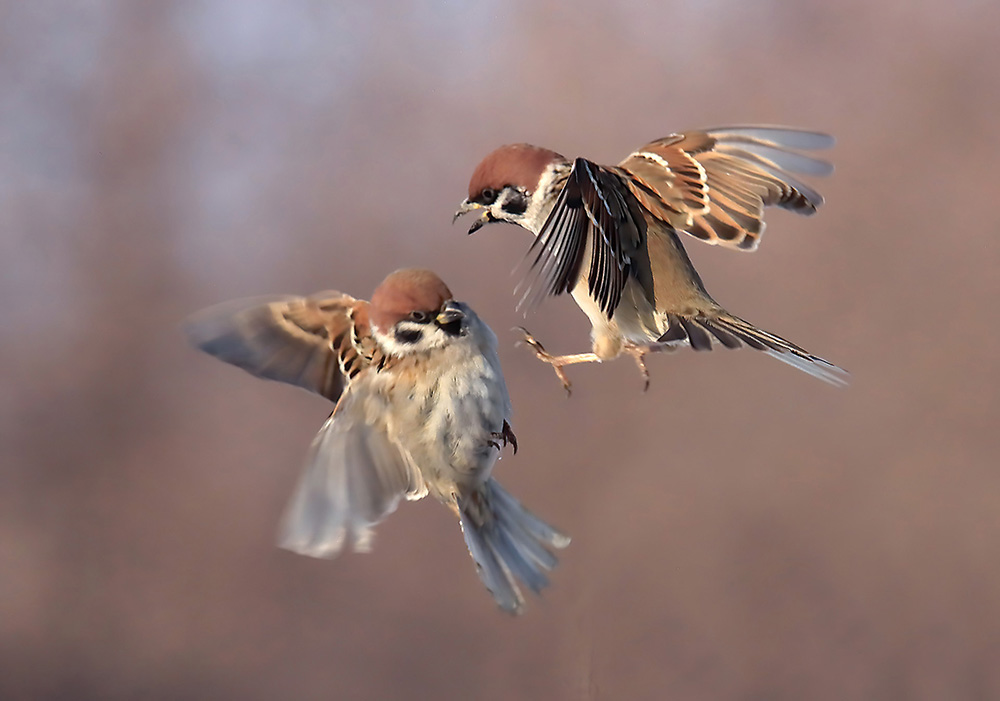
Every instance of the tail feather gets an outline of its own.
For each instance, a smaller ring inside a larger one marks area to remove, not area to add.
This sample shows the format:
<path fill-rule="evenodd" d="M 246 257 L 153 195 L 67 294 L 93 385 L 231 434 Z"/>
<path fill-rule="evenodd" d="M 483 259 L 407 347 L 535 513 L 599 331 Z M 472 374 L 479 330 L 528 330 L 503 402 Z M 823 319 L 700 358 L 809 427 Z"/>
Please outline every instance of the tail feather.
<path fill-rule="evenodd" d="M 572 540 L 548 524 L 523 507 L 518 500 L 511 495 L 497 483 L 491 480 L 493 496 L 505 507 L 502 511 L 517 514 L 518 519 L 512 521 L 517 527 L 522 528 L 537 540 L 559 549 L 565 548 Z"/>
<path fill-rule="evenodd" d="M 814 356 L 807 358 L 792 354 L 773 351 L 766 351 L 767 355 L 836 387 L 845 387 L 849 382 L 849 373 L 841 368 L 821 358 Z"/>
<path fill-rule="evenodd" d="M 549 580 L 545 573 L 545 569 L 539 565 L 527 550 L 523 548 L 514 539 L 510 530 L 501 528 L 497 532 L 497 537 L 494 544 L 496 553 L 505 570 L 524 582 L 536 594 L 549 585 Z"/>
<path fill-rule="evenodd" d="M 740 318 L 724 312 L 710 315 L 705 314 L 692 317 L 684 317 L 674 314 L 667 314 L 668 328 L 657 341 L 664 343 L 688 342 L 694 350 L 710 350 L 714 344 L 713 340 L 728 348 L 737 348 L 744 344 L 834 386 L 846 386 L 849 375 L 845 370 L 783 338 L 759 328 Z"/>
<path fill-rule="evenodd" d="M 490 592 L 501 609 L 510 613 L 520 613 L 523 609 L 524 599 L 511 577 L 509 570 L 504 567 L 495 550 L 487 541 L 486 534 L 467 522 L 465 511 L 461 510 L 460 515 L 463 532 L 468 549 L 477 566 L 477 571 L 483 583 Z"/>
<path fill-rule="evenodd" d="M 570 539 L 528 511 L 494 480 L 490 479 L 478 491 L 459 499 L 459 514 L 464 536 L 470 552 L 477 565 L 479 576 L 502 610 L 516 614 L 523 610 L 524 600 L 517 583 L 521 582 L 537 594 L 550 583 L 545 573 L 554 568 L 558 560 L 550 549 L 560 549 L 569 545 Z"/>

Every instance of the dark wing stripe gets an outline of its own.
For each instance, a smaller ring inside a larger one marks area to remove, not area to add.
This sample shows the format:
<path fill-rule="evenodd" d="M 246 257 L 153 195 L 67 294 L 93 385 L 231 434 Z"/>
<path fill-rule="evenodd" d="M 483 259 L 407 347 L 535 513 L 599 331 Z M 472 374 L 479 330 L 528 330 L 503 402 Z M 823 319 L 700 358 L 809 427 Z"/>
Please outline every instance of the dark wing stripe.
<path fill-rule="evenodd" d="M 617 307 L 631 271 L 631 256 L 626 250 L 626 244 L 633 252 L 641 246 L 642 233 L 632 220 L 629 208 L 622 192 L 622 184 L 618 176 L 583 159 L 577 159 L 573 173 L 581 172 L 586 174 L 588 180 L 583 183 L 582 194 L 594 231 L 600 236 L 594 238 L 594 250 L 592 272 L 599 275 L 601 284 L 594 284 L 595 298 L 604 312 L 610 317 Z"/>
<path fill-rule="evenodd" d="M 741 341 L 753 348 L 766 353 L 801 370 L 835 385 L 846 384 L 847 373 L 833 363 L 812 354 L 785 339 L 756 327 L 742 319 L 719 311 L 724 316 L 708 316 L 700 315 L 690 318 L 667 313 L 668 330 L 657 339 L 658 343 L 677 343 L 687 340 L 694 350 L 708 350 L 712 348 L 712 337 L 728 349 L 741 348 Z"/>
<path fill-rule="evenodd" d="M 702 351 L 712 349 L 712 336 L 726 348 L 735 349 L 742 347 L 741 341 L 758 350 L 792 354 L 810 361 L 830 365 L 830 363 L 809 353 L 800 347 L 780 337 L 760 329 L 737 317 L 711 317 L 699 316 L 691 318 L 673 314 L 667 314 L 668 330 L 656 340 L 660 343 L 673 343 L 687 341 L 694 350 Z"/>
<path fill-rule="evenodd" d="M 592 244 L 592 251 L 590 271 L 588 277 L 590 294 L 599 300 L 604 298 L 606 276 L 605 275 L 605 254 L 607 249 L 605 233 L 600 230 L 599 221 L 595 215 L 592 208 L 586 213 L 591 221 L 592 230 L 597 230 L 600 238 L 594 238 Z M 580 169 L 586 169 L 586 166 L 581 164 L 581 159 L 577 159 L 569 180 L 579 178 Z M 588 169 L 588 179 L 592 180 Z"/>
<path fill-rule="evenodd" d="M 829 361 L 814 355 L 799 346 L 776 335 L 763 330 L 737 317 L 729 316 L 715 319 L 715 323 L 719 323 L 728 328 L 745 340 L 749 337 L 754 339 L 760 345 L 750 344 L 760 350 L 771 351 L 778 356 L 785 356 L 790 355 L 822 368 L 829 368 L 834 371 L 831 375 L 821 369 L 812 370 L 800 363 L 792 362 L 792 365 L 834 384 L 843 384 L 845 372 L 840 368 Z M 741 332 L 734 331 L 738 328 Z"/>
<path fill-rule="evenodd" d="M 701 240 L 710 240 L 715 238 L 715 233 L 705 224 L 707 223 L 700 218 L 696 218 L 692 223 L 685 231 L 687 233 Z"/>
<path fill-rule="evenodd" d="M 622 293 L 632 271 L 632 252 L 640 251 L 644 242 L 645 226 L 634 221 L 641 208 L 635 207 L 635 215 L 626 198 L 619 175 L 583 159 L 577 159 L 567 177 L 554 206 L 529 251 L 530 269 L 519 289 L 523 292 L 518 307 L 535 306 L 545 295 L 556 295 L 572 290 L 580 276 L 588 243 L 591 249 L 587 278 L 588 290 L 603 312 L 610 318 L 620 302 Z"/>
<path fill-rule="evenodd" d="M 802 348 L 776 335 L 759 328 L 737 317 L 725 318 L 727 322 L 743 328 L 746 332 L 751 333 L 766 343 L 769 342 L 774 345 L 776 350 L 784 350 L 796 352 L 805 356 L 810 354 Z"/>
<path fill-rule="evenodd" d="M 824 201 L 819 193 L 784 171 L 778 164 L 757 154 L 739 149 L 728 148 L 726 153 L 756 164 L 763 170 L 775 178 L 782 196 L 774 204 L 783 205 L 791 203 L 797 203 L 803 199 L 812 204 L 812 211 Z"/>
<path fill-rule="evenodd" d="M 633 153 L 620 164 L 619 170 L 627 175 L 626 183 L 651 217 L 662 220 L 674 228 L 711 243 L 744 250 L 754 250 L 764 228 L 764 207 L 775 205 L 802 214 L 811 214 L 824 201 L 816 190 L 806 185 L 793 175 L 824 176 L 833 170 L 828 161 L 800 152 L 831 147 L 833 139 L 825 134 L 777 127 L 727 127 L 679 134 L 649 143 Z"/>
<path fill-rule="evenodd" d="M 705 317 L 699 317 L 695 320 L 713 335 L 725 348 L 734 349 L 740 348 L 742 344 L 738 337 L 718 327 L 709 319 Z"/>
<path fill-rule="evenodd" d="M 715 322 L 720 327 L 736 336 L 752 348 L 764 351 L 770 348 L 754 336 L 739 328 L 727 323 L 722 319 L 716 319 Z"/>
<path fill-rule="evenodd" d="M 741 210 L 747 218 L 753 220 L 753 225 L 759 229 L 762 228 L 761 216 L 763 208 L 760 195 L 750 191 L 734 180 L 724 180 L 715 184 L 713 188 L 713 195 L 726 204 L 728 208 L 735 208 Z"/>
<path fill-rule="evenodd" d="M 711 350 L 712 346 L 711 338 L 705 330 L 691 319 L 680 317 L 680 322 L 687 334 L 688 339 L 691 346 L 695 351 Z"/>
<path fill-rule="evenodd" d="M 521 298 L 518 304 L 518 309 L 535 307 L 545 295 L 556 295 L 572 290 L 578 278 L 585 249 L 588 222 L 577 184 L 568 178 L 549 216 L 528 252 L 528 256 L 532 261 L 528 271 L 518 288 Z"/>
<path fill-rule="evenodd" d="M 712 320 L 702 316 L 691 318 L 683 317 L 673 314 L 668 314 L 668 330 L 656 341 L 660 343 L 674 343 L 687 340 L 693 349 L 701 351 L 711 350 L 713 346 L 712 337 L 716 338 L 724 347 L 732 349 L 738 348 L 742 345 L 738 336 L 717 326 Z"/>
<path fill-rule="evenodd" d="M 583 159 L 577 159 L 571 177 L 581 172 L 587 176 L 587 180 L 582 184 L 581 191 L 593 231 L 598 235 L 593 238 L 593 251 L 589 279 L 589 289 L 592 295 L 598 302 L 603 312 L 612 312 L 617 305 L 616 293 L 621 294 L 615 274 L 621 271 L 615 269 L 615 244 L 608 232 L 608 225 L 612 218 L 608 203 L 601 190 L 601 186 L 595 178 L 589 163 Z"/>
<path fill-rule="evenodd" d="M 546 294 L 557 294 L 563 291 L 566 283 L 565 276 L 566 268 L 572 263 L 572 259 L 566 254 L 575 246 L 579 238 L 565 235 L 567 225 L 572 226 L 572 222 L 566 222 L 572 216 L 569 210 L 559 211 L 553 230 L 560 233 L 553 236 L 550 247 L 550 255 L 547 260 L 542 261 L 542 271 L 546 273 Z"/>
<path fill-rule="evenodd" d="M 680 317 L 674 314 L 668 314 L 668 328 L 666 332 L 657 339 L 657 342 L 664 343 L 670 343 L 682 341 L 687 339 L 687 334 L 685 329 L 681 323 Z"/>
<path fill-rule="evenodd" d="M 599 300 L 604 299 L 605 291 L 604 258 L 606 247 L 595 241 L 593 247 L 590 270 L 588 275 L 589 289 L 591 295 Z"/>
<path fill-rule="evenodd" d="M 718 237 L 724 241 L 735 241 L 745 233 L 738 223 L 731 218 L 723 208 L 714 206 L 709 215 L 704 217 L 706 223 L 710 225 Z"/>
<path fill-rule="evenodd" d="M 750 214 L 726 197 L 716 192 L 715 204 L 733 223 L 737 229 L 736 236 L 749 235 L 754 236 L 760 232 L 763 228 L 763 222 L 759 219 Z"/>
<path fill-rule="evenodd" d="M 788 346 L 775 339 L 770 337 L 765 333 L 761 333 L 760 330 L 750 327 L 746 327 L 741 330 L 746 335 L 751 336 L 766 347 L 779 352 L 787 352 L 791 350 Z"/>
<path fill-rule="evenodd" d="M 772 350 L 782 353 L 790 353 L 809 360 L 829 364 L 828 362 L 813 355 L 804 349 L 774 334 L 764 331 L 737 317 L 718 318 L 717 322 L 734 331 L 739 330 L 741 338 L 748 336 Z"/>
<path fill-rule="evenodd" d="M 662 199 L 660 194 L 637 173 L 621 168 L 628 175 L 630 184 L 641 191 L 636 193 L 643 204 L 647 206 L 645 198 L 641 195 L 656 199 L 657 208 L 664 206 L 674 213 L 680 214 L 681 210 L 674 206 L 669 202 Z"/>

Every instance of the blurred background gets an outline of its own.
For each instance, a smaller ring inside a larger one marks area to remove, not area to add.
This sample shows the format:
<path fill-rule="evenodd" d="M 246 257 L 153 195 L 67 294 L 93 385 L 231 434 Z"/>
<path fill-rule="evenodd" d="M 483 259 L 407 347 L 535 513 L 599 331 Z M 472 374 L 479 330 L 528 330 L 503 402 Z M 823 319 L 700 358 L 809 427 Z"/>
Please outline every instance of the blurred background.
<path fill-rule="evenodd" d="M 9 2 L 0 3 L 0 354 L 5 369 L 0 396 L 0 698 L 977 699 L 1000 698 L 1000 415 L 997 316 L 1000 219 L 997 215 L 1000 5 L 993 2 L 578 2 L 266 2 L 262 0 Z M 499 614 L 477 578 L 452 514 L 431 501 L 407 504 L 379 527 L 374 553 L 318 562 L 276 549 L 273 534 L 310 441 L 332 407 L 300 390 L 256 380 L 187 347 L 177 324 L 199 307 L 239 296 L 336 288 L 366 298 L 386 273 L 401 266 L 431 266 L 498 331 L 522 451 L 498 464 L 496 475 L 529 506 L 574 536 L 550 587 L 518 620 Z M 549 368 L 514 343 L 510 327 L 524 323 L 555 353 L 589 349 L 588 323 L 569 298 L 552 299 L 526 321 L 514 312 L 513 271 L 531 242 L 528 233 L 498 224 L 471 238 L 450 220 L 478 160 L 501 142 L 528 141 L 607 163 L 670 131 L 729 123 L 781 123 L 836 134 L 835 176 L 816 183 L 829 203 L 811 220 L 775 211 L 760 251 L 751 256 L 684 241 L 712 294 L 734 312 L 851 370 L 852 386 L 840 391 L 753 352 L 679 353 L 652 358 L 653 387 L 645 394 L 631 360 L 569 369 L 576 391 L 568 400 Z"/>

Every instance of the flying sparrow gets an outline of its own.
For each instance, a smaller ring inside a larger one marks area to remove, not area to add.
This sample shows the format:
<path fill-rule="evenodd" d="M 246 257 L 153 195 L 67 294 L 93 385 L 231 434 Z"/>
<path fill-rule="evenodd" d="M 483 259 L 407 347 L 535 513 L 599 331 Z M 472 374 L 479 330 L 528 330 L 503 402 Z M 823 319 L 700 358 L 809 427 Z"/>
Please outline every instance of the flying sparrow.
<path fill-rule="evenodd" d="M 370 303 L 338 292 L 324 292 L 308 297 L 261 298 L 225 303 L 197 313 L 184 324 L 191 342 L 200 349 L 257 376 L 296 385 L 334 401 L 337 405 L 311 445 L 304 473 L 284 517 L 280 532 L 280 546 L 313 557 L 335 557 L 349 541 L 355 551 L 370 550 L 374 526 L 395 509 L 400 499 L 415 500 L 430 494 L 457 514 L 480 577 L 503 610 L 518 614 L 525 603 L 515 579 L 537 592 L 549 583 L 545 573 L 558 563 L 550 549 L 566 547 L 570 539 L 533 515 L 490 476 L 502 446 L 518 447 L 509 423 L 511 406 L 496 350 L 496 336 L 466 304 L 454 300 L 447 286 L 432 271 L 409 269 L 391 273 L 375 291 Z"/>
<path fill-rule="evenodd" d="M 483 158 L 472 174 L 468 196 L 454 216 L 481 209 L 483 214 L 469 228 L 470 235 L 487 223 L 502 221 L 519 225 L 537 236 L 529 251 L 530 268 L 520 305 L 537 303 L 544 296 L 569 292 L 592 323 L 593 352 L 553 357 L 524 329 L 525 338 L 541 359 L 552 365 L 567 391 L 570 385 L 562 368 L 569 364 L 610 360 L 625 352 L 634 357 L 649 387 L 645 354 L 687 345 L 696 350 L 747 345 L 834 385 L 846 384 L 846 371 L 790 342 L 729 313 L 709 295 L 676 233 L 681 231 L 708 243 L 748 252 L 756 249 L 764 229 L 763 208 L 774 205 L 802 214 L 812 214 L 824 199 L 791 174 L 827 175 L 833 167 L 799 151 L 831 147 L 834 139 L 824 134 L 778 127 L 746 126 L 674 134 L 645 145 L 616 166 L 602 166 L 582 158 L 570 160 L 549 149 L 523 144 L 504 145 Z"/>

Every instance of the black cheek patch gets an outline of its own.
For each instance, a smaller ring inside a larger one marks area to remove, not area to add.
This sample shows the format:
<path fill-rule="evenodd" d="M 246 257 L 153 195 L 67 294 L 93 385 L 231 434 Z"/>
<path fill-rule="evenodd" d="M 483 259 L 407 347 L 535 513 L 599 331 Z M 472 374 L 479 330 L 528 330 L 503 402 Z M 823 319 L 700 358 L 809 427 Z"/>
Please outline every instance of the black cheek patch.
<path fill-rule="evenodd" d="M 526 211 L 528 204 L 527 198 L 522 196 L 517 196 L 511 198 L 502 205 L 503 211 L 509 214 L 516 215 L 522 214 Z"/>
<path fill-rule="evenodd" d="M 421 330 L 417 329 L 409 329 L 403 328 L 396 330 L 394 335 L 396 340 L 400 343 L 405 344 L 414 344 L 421 340 L 423 334 Z"/>

